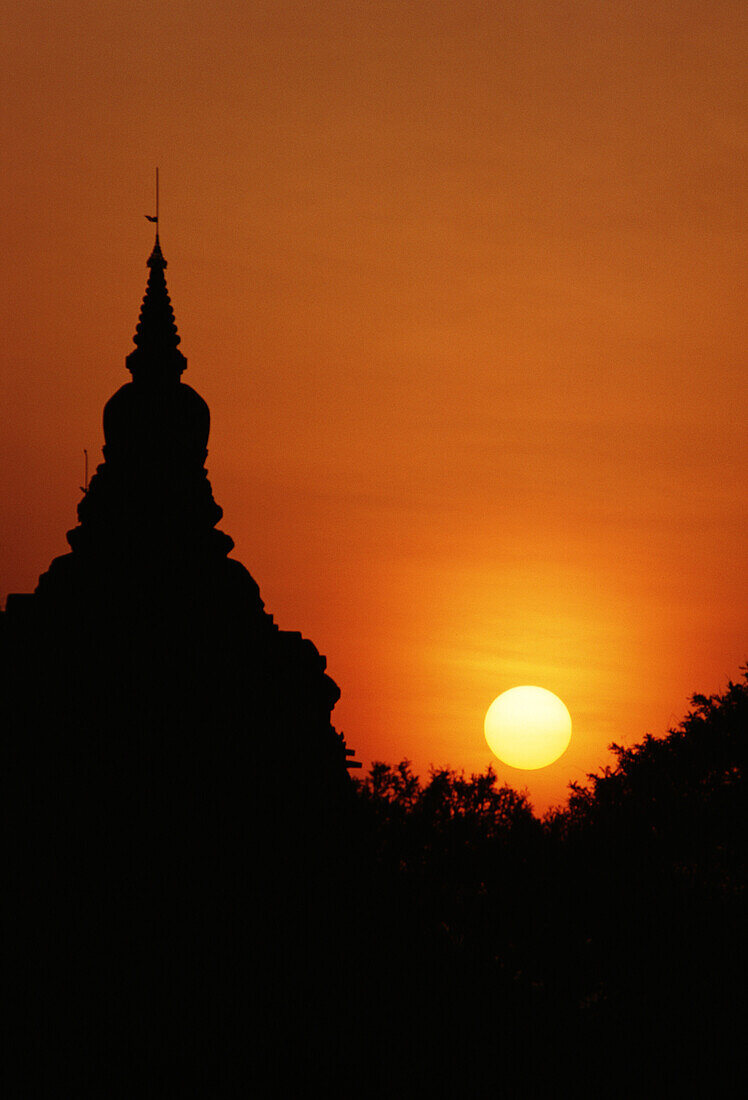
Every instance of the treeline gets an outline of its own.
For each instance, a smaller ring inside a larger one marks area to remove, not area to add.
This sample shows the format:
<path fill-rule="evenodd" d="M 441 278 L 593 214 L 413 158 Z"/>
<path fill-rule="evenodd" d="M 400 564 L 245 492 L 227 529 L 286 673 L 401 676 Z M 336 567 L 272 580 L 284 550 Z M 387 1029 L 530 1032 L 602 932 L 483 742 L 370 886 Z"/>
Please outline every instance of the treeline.
<path fill-rule="evenodd" d="M 486 1081 L 494 1058 L 502 1059 L 510 1094 L 533 1081 L 541 1091 L 558 1068 L 585 1054 L 573 1072 L 585 1074 L 590 1093 L 611 1059 L 631 1086 L 690 1081 L 730 1072 L 737 1082 L 748 971 L 746 884 L 747 825 L 748 675 L 718 696 L 695 696 L 684 722 L 660 739 L 649 736 L 632 748 L 613 746 L 615 763 L 572 788 L 567 805 L 538 821 L 525 795 L 498 784 L 494 769 L 468 777 L 449 770 L 435 770 L 422 782 L 406 760 L 395 766 L 377 762 L 358 784 L 360 811 L 381 897 L 395 899 L 416 963 L 411 978 L 428 990 L 426 1017 L 448 1044 L 457 1020 L 449 1004 L 437 1005 L 439 984 L 469 1018 L 471 1036 L 461 1049 L 475 1076 L 474 1087 Z"/>

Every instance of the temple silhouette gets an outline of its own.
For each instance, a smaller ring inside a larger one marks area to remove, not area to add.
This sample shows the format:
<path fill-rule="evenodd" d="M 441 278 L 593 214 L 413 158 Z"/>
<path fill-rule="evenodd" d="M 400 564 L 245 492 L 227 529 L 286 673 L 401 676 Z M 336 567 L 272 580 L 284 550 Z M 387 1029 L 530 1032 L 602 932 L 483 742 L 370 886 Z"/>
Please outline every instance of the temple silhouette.
<path fill-rule="evenodd" d="M 237 1050 L 254 1050 L 254 1064 L 278 1056 L 280 1036 L 298 1020 L 299 1004 L 330 1005 L 318 992 L 340 966 L 345 935 L 341 922 L 353 861 L 353 754 L 330 721 L 339 692 L 315 646 L 297 632 L 281 630 L 264 607 L 257 584 L 243 565 L 229 556 L 234 541 L 216 527 L 222 516 L 205 471 L 210 418 L 206 402 L 180 379 L 187 366 L 164 276 L 167 264 L 157 233 L 132 351 L 125 361 L 132 378 L 105 404 L 103 459 L 78 505 L 78 525 L 67 534 L 70 552 L 53 560 L 32 595 L 11 594 L 0 620 L 5 720 L 2 776 L 10 884 L 5 900 L 19 1036 L 38 1060 L 49 1062 L 58 1088 L 69 1069 L 71 1087 L 101 1086 L 103 1069 L 151 1074 L 193 1058 L 209 1085 L 230 1074 Z M 264 1023 L 249 1026 L 259 1003 Z"/>
<path fill-rule="evenodd" d="M 216 527 L 223 514 L 213 497 L 205 466 L 210 419 L 207 403 L 180 378 L 186 366 L 165 279 L 166 262 L 157 236 L 148 264 L 149 276 L 132 350 L 125 362 L 133 378 L 114 394 L 104 408 L 104 458 L 78 506 L 79 525 L 67 534 L 71 552 L 54 560 L 33 595 L 8 597 L 6 631 L 13 636 L 15 658 L 46 645 L 45 670 L 56 699 L 56 724 L 71 721 L 79 739 L 84 728 L 95 743 L 95 729 L 118 729 L 128 745 L 144 738 L 143 752 L 168 750 L 171 736 L 182 754 L 191 740 L 203 767 L 226 751 L 262 755 L 269 744 L 294 768 L 324 786 L 327 799 L 336 800 L 347 785 L 347 753 L 343 739 L 330 725 L 330 714 L 340 694 L 313 644 L 295 632 L 280 631 L 261 602 L 258 586 L 240 563 L 228 557 L 234 542 Z M 227 719 L 232 726 L 231 746 L 222 743 L 217 731 Z"/>
<path fill-rule="evenodd" d="M 33 594 L 10 596 L 0 619 L 0 805 L 3 817 L 2 939 L 5 1036 L 0 1082 L 7 1096 L 89 1097 L 440 1097 L 655 1095 L 712 1095 L 721 1074 L 732 1073 L 736 1096 L 744 1080 L 742 1007 L 746 985 L 746 767 L 748 680 L 720 697 L 693 696 L 693 712 L 667 738 L 614 749 L 618 764 L 572 789 L 569 806 L 539 821 L 524 794 L 496 784 L 496 777 L 433 769 L 424 785 L 407 764 L 376 763 L 357 791 L 350 777 L 351 753 L 330 720 L 339 692 L 313 643 L 276 627 L 248 571 L 234 559 L 205 470 L 210 414 L 203 399 L 180 379 L 186 367 L 165 280 L 166 263 L 157 234 L 126 382 L 104 407 L 105 456 L 81 499 L 68 553 L 52 561 Z"/>

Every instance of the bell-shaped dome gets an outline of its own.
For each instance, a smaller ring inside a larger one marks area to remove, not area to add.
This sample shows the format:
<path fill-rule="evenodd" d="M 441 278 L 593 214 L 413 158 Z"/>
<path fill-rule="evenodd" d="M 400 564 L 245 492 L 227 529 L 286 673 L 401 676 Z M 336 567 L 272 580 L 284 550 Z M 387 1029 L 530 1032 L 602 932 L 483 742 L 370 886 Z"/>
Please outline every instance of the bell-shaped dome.
<path fill-rule="evenodd" d="M 141 464 L 154 462 L 163 466 L 202 465 L 206 458 L 210 423 L 209 408 L 201 396 L 188 385 L 179 382 L 159 385 L 131 382 L 122 386 L 106 403 L 103 416 L 107 458 Z"/>
<path fill-rule="evenodd" d="M 179 338 L 164 278 L 165 261 L 157 236 L 148 264 L 150 272 L 135 337 L 136 348 L 126 359 L 134 379 L 121 387 L 104 407 L 104 462 L 99 466 L 78 506 L 79 526 L 67 534 L 71 548 L 91 554 L 137 556 L 209 554 L 225 557 L 233 545 L 231 538 L 215 529 L 223 513 L 215 502 L 205 468 L 211 414 L 206 403 L 196 391 L 179 380 L 187 361 L 178 349 Z"/>
<path fill-rule="evenodd" d="M 192 388 L 178 381 L 187 364 L 178 347 L 180 339 L 165 279 L 165 260 L 157 233 L 153 249 L 147 263 L 149 274 L 134 338 L 135 350 L 127 356 L 126 364 L 133 376 L 133 381 L 121 387 L 106 404 L 104 411 L 104 427 L 107 459 L 141 466 L 148 465 L 169 468 L 184 464 L 202 464 L 205 460 L 210 422 L 209 407 Z"/>

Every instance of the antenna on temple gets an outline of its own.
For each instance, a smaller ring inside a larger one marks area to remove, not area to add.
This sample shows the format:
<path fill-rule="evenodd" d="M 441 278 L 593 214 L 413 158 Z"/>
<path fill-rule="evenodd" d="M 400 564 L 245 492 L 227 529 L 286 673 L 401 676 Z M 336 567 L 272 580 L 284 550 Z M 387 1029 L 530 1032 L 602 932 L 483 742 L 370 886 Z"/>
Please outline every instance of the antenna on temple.
<path fill-rule="evenodd" d="M 159 211 L 159 170 L 157 166 L 155 170 L 156 174 L 156 212 L 155 216 L 145 215 L 145 216 L 148 221 L 156 224 L 156 232 L 158 237 Z"/>
<path fill-rule="evenodd" d="M 81 486 L 80 488 L 82 492 L 87 493 L 88 489 L 88 451 L 84 447 L 83 451 L 84 455 L 84 486 Z"/>

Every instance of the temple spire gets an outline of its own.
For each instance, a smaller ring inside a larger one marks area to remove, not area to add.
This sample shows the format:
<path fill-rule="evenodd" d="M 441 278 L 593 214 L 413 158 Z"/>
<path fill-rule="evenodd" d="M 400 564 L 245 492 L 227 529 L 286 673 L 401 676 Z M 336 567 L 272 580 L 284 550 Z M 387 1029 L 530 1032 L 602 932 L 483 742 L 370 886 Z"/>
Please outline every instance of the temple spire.
<path fill-rule="evenodd" d="M 185 358 L 178 349 L 180 339 L 165 279 L 166 260 L 162 251 L 157 227 L 154 245 L 147 263 L 149 275 L 134 338 L 136 349 L 127 356 L 126 365 L 133 375 L 134 380 L 152 382 L 178 381 L 187 364 Z"/>

